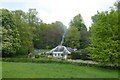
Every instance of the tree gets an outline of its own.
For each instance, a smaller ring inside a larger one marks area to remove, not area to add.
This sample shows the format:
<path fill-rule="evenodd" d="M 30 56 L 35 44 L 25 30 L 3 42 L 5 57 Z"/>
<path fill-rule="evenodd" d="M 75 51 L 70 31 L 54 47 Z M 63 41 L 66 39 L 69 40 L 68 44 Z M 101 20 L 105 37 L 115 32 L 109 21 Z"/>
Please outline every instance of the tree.
<path fill-rule="evenodd" d="M 28 51 L 32 51 L 33 49 L 33 40 L 32 42 L 33 38 L 33 35 L 32 28 L 29 26 L 28 21 L 27 13 L 26 13 L 21 10 L 14 10 L 16 11 L 12 11 L 12 12 L 14 16 L 13 19 L 14 17 L 14 21 L 16 24 L 17 29 L 18 27 L 18 31 L 20 35 L 20 39 L 21 43 L 20 42 L 21 46 L 20 48 L 17 52 L 17 55 L 19 52 L 20 56 L 22 54 L 23 55 L 28 54 Z"/>
<path fill-rule="evenodd" d="M 70 25 L 71 26 L 73 26 L 77 28 L 79 32 L 80 36 L 80 43 L 79 41 L 80 45 L 79 49 L 85 49 L 88 44 L 88 34 L 87 29 L 85 25 L 81 15 L 79 14 L 77 15 L 72 19 L 74 20 L 71 20 Z"/>
<path fill-rule="evenodd" d="M 93 60 L 98 61 L 104 64 L 107 64 L 120 65 L 118 64 L 119 60 L 120 52 L 119 47 L 120 41 L 118 35 L 118 29 L 119 29 L 118 25 L 119 27 L 118 22 L 118 11 L 113 9 L 112 8 L 110 12 L 105 11 L 107 12 L 100 12 L 96 14 L 98 15 L 95 15 L 95 19 L 93 25 L 92 23 L 91 32 L 91 43 L 89 48 L 90 54 L 91 52 L 90 56 Z"/>
<path fill-rule="evenodd" d="M 13 14 L 9 11 L 6 9 L 1 9 L 0 11 L 2 11 L 2 29 L 3 33 L 1 34 L 3 34 L 2 39 L 2 56 L 5 57 L 11 56 L 15 55 L 17 50 L 19 50 L 20 45 L 20 41 L 19 37 L 20 37 L 18 30 L 14 21 Z"/>
<path fill-rule="evenodd" d="M 70 26 L 73 26 L 77 28 L 79 33 L 79 36 L 77 37 L 80 37 L 79 42 L 77 44 L 81 45 L 77 48 L 80 50 L 79 55 L 80 53 L 79 57 L 81 54 L 81 59 L 89 59 L 87 58 L 88 56 L 88 51 L 86 49 L 89 43 L 89 38 L 88 40 L 89 34 L 91 32 L 87 31 L 87 29 L 85 25 L 81 15 L 79 14 L 74 17 L 73 18 L 70 23 Z"/>
<path fill-rule="evenodd" d="M 41 25 L 40 25 L 42 33 L 42 38 L 41 45 L 42 43 L 41 47 L 44 48 L 49 48 L 50 49 L 60 44 L 60 43 L 62 39 L 61 39 L 64 32 L 64 27 L 65 27 L 61 22 L 57 21 L 56 22 L 49 24 L 45 24 L 45 23 Z"/>
<path fill-rule="evenodd" d="M 41 44 L 40 44 L 42 40 L 42 33 L 41 28 L 40 28 L 43 23 L 42 22 L 39 18 L 38 15 L 38 11 L 35 10 L 37 9 L 30 8 L 28 11 L 27 16 L 28 14 L 28 20 L 30 28 L 33 34 L 33 44 L 34 48 L 35 48 L 39 49 Z"/>
<path fill-rule="evenodd" d="M 67 46 L 70 47 L 75 48 L 79 48 L 80 46 L 79 42 L 80 38 L 80 36 L 79 32 L 77 28 L 73 26 L 71 26 L 68 30 L 66 34 L 65 41 Z"/>
<path fill-rule="evenodd" d="M 75 18 L 74 16 L 72 21 L 71 19 L 70 26 L 75 26 L 78 30 L 79 31 L 87 31 L 87 29 L 82 18 L 81 14 L 76 15 Z"/>
<path fill-rule="evenodd" d="M 29 53 L 27 52 L 32 52 L 34 48 L 37 49 L 50 49 L 60 44 L 61 40 L 63 34 L 65 29 L 64 29 L 65 27 L 62 22 L 57 21 L 53 23 L 49 24 L 43 23 L 38 17 L 38 11 L 37 13 L 36 9 L 29 9 L 29 12 L 27 13 L 21 10 L 10 11 L 6 9 L 2 9 L 0 10 L 2 13 L 2 25 L 1 30 L 2 28 L 3 33 L 0 34 L 3 34 L 2 43 L 3 41 L 3 51 L 2 49 L 3 56 L 11 56 L 26 55 Z"/>
<path fill-rule="evenodd" d="M 31 8 L 28 10 L 28 16 L 29 24 L 33 26 L 34 24 L 38 24 L 39 21 L 41 21 L 38 17 L 38 11 L 35 10 L 37 9 Z"/>

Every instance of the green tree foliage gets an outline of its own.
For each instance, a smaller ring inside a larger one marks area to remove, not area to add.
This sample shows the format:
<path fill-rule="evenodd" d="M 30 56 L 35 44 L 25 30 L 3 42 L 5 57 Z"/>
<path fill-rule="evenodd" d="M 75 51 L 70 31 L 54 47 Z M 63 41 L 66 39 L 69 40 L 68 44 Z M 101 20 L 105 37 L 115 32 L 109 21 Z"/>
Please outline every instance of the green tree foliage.
<path fill-rule="evenodd" d="M 73 26 L 69 27 L 69 28 L 66 34 L 65 41 L 67 46 L 70 47 L 75 48 L 79 48 L 80 46 L 79 42 L 80 38 L 80 36 L 79 32 L 77 28 Z"/>
<path fill-rule="evenodd" d="M 33 42 L 35 48 L 37 46 L 34 44 L 38 43 L 36 44 L 40 43 L 40 38 L 41 38 L 40 34 L 41 34 L 40 26 L 41 22 L 39 22 L 40 20 L 38 17 L 38 11 L 35 10 L 37 9 L 30 8 L 28 11 L 27 15 L 28 19 L 29 26 L 32 32 L 33 40 L 32 38 Z"/>
<path fill-rule="evenodd" d="M 80 36 L 80 43 L 79 41 L 80 45 L 79 49 L 85 49 L 88 44 L 88 34 L 87 29 L 85 25 L 81 15 L 79 14 L 77 15 L 75 17 L 74 16 L 72 21 L 71 19 L 70 26 L 73 26 L 77 28 L 79 32 Z"/>
<path fill-rule="evenodd" d="M 57 21 L 54 23 L 50 24 L 46 24 L 44 23 L 40 25 L 42 37 L 41 40 L 41 44 L 43 45 L 38 44 L 40 45 L 40 48 L 46 48 L 44 49 L 48 48 L 47 49 L 49 48 L 50 49 L 60 44 L 60 43 L 62 39 L 61 39 L 64 32 L 64 27 L 65 27 L 61 22 Z"/>
<path fill-rule="evenodd" d="M 80 51 L 78 56 L 80 56 L 81 54 L 82 58 L 80 59 L 87 59 L 87 53 L 88 55 L 86 48 L 87 47 L 89 43 L 89 38 L 88 40 L 89 34 L 91 32 L 87 31 L 87 29 L 85 25 L 81 15 L 79 14 L 74 17 L 73 18 L 70 23 L 70 26 L 73 26 L 77 28 L 78 30 L 79 35 L 76 37 L 80 37 L 79 40 L 80 41 L 76 43 L 80 45 L 81 46 L 77 47 Z M 72 32 L 71 34 L 73 34 Z M 70 40 L 69 39 L 69 41 L 70 41 Z M 83 56 L 84 56 L 84 57 L 83 58 Z"/>
<path fill-rule="evenodd" d="M 109 12 L 105 11 L 107 12 L 98 12 L 96 16 L 95 14 L 94 21 L 93 25 L 92 23 L 91 32 L 91 43 L 89 48 L 90 54 L 91 52 L 90 56 L 93 60 L 98 61 L 104 64 L 111 64 L 118 65 L 119 59 L 118 61 L 120 54 L 119 43 L 120 41 L 118 35 L 118 28 L 119 30 L 118 25 L 119 27 L 118 22 L 118 11 L 114 9 L 110 9 L 112 10 Z"/>
<path fill-rule="evenodd" d="M 31 8 L 28 10 L 28 14 L 27 12 L 28 16 L 29 24 L 32 26 L 34 26 L 36 23 L 37 25 L 40 19 L 38 17 L 38 11 L 35 10 L 37 9 Z"/>
<path fill-rule="evenodd" d="M 83 30 L 87 31 L 87 29 L 83 21 L 81 14 L 76 15 L 75 18 L 74 16 L 72 21 L 71 19 L 70 26 L 75 26 L 78 30 L 79 31 L 83 31 Z"/>
<path fill-rule="evenodd" d="M 0 57 L 2 57 L 2 15 L 0 15 L 0 47 L 1 45 L 0 50 Z M 0 14 L 2 14 L 2 10 L 0 8 Z"/>
<path fill-rule="evenodd" d="M 19 48 L 20 46 L 20 41 L 19 37 L 20 37 L 18 30 L 14 21 L 14 20 L 12 12 L 11 12 L 6 9 L 1 9 L 0 11 L 2 11 L 2 35 L 3 33 L 2 40 L 2 52 L 3 54 L 1 55 L 6 56 L 13 56 Z"/>
<path fill-rule="evenodd" d="M 22 54 L 28 54 L 28 51 L 32 51 L 33 49 L 33 41 L 32 43 L 33 38 L 33 34 L 32 29 L 29 25 L 28 22 L 28 18 L 26 13 L 21 10 L 15 10 L 17 11 L 12 11 L 12 12 L 14 15 L 14 20 L 15 18 L 14 22 L 16 23 L 16 28 L 17 26 L 20 35 L 20 39 L 21 43 L 20 42 L 21 46 L 20 48 L 17 52 L 17 53 Z"/>
<path fill-rule="evenodd" d="M 27 52 L 32 52 L 34 48 L 41 49 L 50 49 L 60 44 L 64 31 L 66 28 L 62 23 L 62 22 L 57 21 L 53 23 L 49 24 L 43 23 L 38 17 L 38 11 L 37 13 L 36 9 L 29 9 L 28 13 L 24 12 L 21 10 L 10 11 L 6 9 L 2 9 L 0 10 L 2 13 L 2 28 L 1 26 L 3 33 L 3 40 L 2 38 L 3 46 L 3 56 L 7 56 L 26 55 L 29 53 Z"/>

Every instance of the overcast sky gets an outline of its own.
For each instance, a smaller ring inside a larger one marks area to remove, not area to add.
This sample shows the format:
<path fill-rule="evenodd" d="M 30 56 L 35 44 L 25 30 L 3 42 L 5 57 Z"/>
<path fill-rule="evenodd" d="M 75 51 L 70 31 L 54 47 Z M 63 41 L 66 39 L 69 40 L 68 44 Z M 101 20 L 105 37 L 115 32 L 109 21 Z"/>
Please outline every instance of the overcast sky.
<path fill-rule="evenodd" d="M 20 9 L 24 11 L 28 11 L 29 8 L 36 8 L 36 9 L 39 13 L 40 19 L 42 19 L 44 23 L 49 23 L 57 21 L 61 21 L 64 25 L 68 26 L 71 19 L 76 15 L 80 13 L 81 14 L 86 26 L 87 26 L 87 28 L 91 25 L 92 21 L 91 20 L 91 16 L 92 16 L 98 12 L 96 11 L 103 11 L 110 10 L 109 6 L 110 7 L 114 5 L 113 4 L 117 1 L 115 0 L 0 0 L 0 8 L 6 8 L 12 10 Z"/>

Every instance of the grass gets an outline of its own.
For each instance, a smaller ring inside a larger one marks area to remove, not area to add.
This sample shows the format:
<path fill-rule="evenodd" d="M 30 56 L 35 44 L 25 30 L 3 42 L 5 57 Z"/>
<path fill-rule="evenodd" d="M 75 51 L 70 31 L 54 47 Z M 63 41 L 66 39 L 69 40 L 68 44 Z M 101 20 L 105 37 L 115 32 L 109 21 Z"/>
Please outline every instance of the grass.
<path fill-rule="evenodd" d="M 94 67 L 82 66 L 78 66 L 69 64 L 55 63 L 24 63 L 8 62 L 2 62 L 2 77 L 5 78 L 118 78 L 118 72 L 117 70 L 113 70 L 102 68 Z"/>
<path fill-rule="evenodd" d="M 0 60 L 0 80 L 2 79 L 2 62 Z"/>

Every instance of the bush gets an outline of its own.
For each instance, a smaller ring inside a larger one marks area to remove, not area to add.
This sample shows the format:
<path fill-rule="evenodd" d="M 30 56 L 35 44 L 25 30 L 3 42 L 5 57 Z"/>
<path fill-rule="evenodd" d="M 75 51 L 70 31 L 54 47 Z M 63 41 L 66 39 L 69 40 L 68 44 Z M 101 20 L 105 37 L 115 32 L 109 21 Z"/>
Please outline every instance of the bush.
<path fill-rule="evenodd" d="M 35 55 L 35 58 L 39 58 L 39 55 Z"/>
<path fill-rule="evenodd" d="M 57 61 L 45 58 L 2 58 L 2 61 L 9 62 L 30 62 L 41 63 L 45 63 L 56 62 L 60 62 L 58 61 Z"/>
<path fill-rule="evenodd" d="M 80 54 L 77 52 L 72 52 L 71 55 L 72 55 L 71 59 L 80 59 Z"/>
<path fill-rule="evenodd" d="M 86 66 L 99 67 L 110 68 L 114 68 L 112 69 L 116 68 L 119 68 L 119 66 L 108 66 L 100 64 L 94 64 L 79 62 L 69 62 L 65 60 L 56 60 L 45 58 L 2 58 L 2 61 L 7 62 L 25 62 L 38 63 L 58 63 L 67 64 L 71 64 L 79 66 Z"/>
<path fill-rule="evenodd" d="M 80 55 L 80 59 L 85 60 L 89 60 L 90 59 L 88 53 L 89 52 L 85 49 L 81 49 L 79 53 Z"/>
<path fill-rule="evenodd" d="M 81 49 L 81 50 L 74 52 L 70 55 L 72 55 L 72 59 L 79 59 L 86 60 L 90 60 L 88 55 L 88 51 L 85 49 Z"/>

